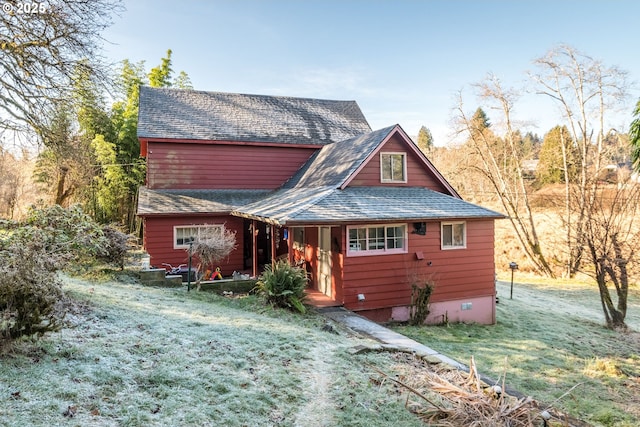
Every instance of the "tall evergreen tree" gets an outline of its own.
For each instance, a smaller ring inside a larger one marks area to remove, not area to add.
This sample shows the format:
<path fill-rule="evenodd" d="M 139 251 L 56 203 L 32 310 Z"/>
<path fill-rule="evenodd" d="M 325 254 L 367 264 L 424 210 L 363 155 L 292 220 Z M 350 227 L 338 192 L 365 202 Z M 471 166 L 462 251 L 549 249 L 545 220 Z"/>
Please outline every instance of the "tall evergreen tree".
<path fill-rule="evenodd" d="M 522 139 L 522 153 L 524 157 L 529 158 L 537 158 L 540 150 L 542 141 L 538 135 L 531 132 L 527 132 Z"/>
<path fill-rule="evenodd" d="M 566 126 L 556 126 L 547 133 L 543 140 L 539 155 L 539 160 L 536 173 L 539 184 L 554 184 L 566 182 L 566 176 L 570 179 L 575 178 L 577 171 L 576 159 L 578 154 L 576 145 L 574 143 L 570 133 Z M 565 158 L 567 164 L 565 169 Z"/>
<path fill-rule="evenodd" d="M 171 60 L 172 51 L 169 48 L 167 51 L 167 56 L 161 59 L 161 64 L 151 69 L 148 75 L 149 83 L 151 87 L 172 87 L 172 82 L 171 78 L 173 73 Z"/>
<path fill-rule="evenodd" d="M 419 131 L 417 144 L 421 151 L 422 151 L 426 154 L 430 152 L 433 147 L 433 137 L 430 131 L 426 126 L 422 126 Z"/>
<path fill-rule="evenodd" d="M 43 140 L 46 149 L 39 156 L 36 179 L 45 184 L 58 204 L 67 204 L 71 201 L 83 203 L 87 212 L 91 213 L 100 222 L 119 223 L 134 231 L 137 223 L 135 213 L 138 189 L 144 182 L 146 171 L 146 162 L 140 156 L 140 148 L 137 136 L 137 122 L 139 103 L 139 87 L 145 83 L 156 87 L 167 87 L 172 86 L 187 87 L 191 84 L 188 75 L 182 71 L 178 79 L 173 80 L 171 64 L 171 49 L 159 64 L 147 73 L 143 62 L 133 63 L 128 60 L 122 62 L 116 85 L 116 100 L 109 109 L 106 104 L 103 87 L 85 67 L 78 66 L 74 75 L 73 95 L 70 101 L 59 107 L 50 119 L 47 127 L 42 127 Z"/>
<path fill-rule="evenodd" d="M 146 72 L 143 62 L 133 63 L 127 60 L 123 61 L 118 80 L 119 98 L 112 106 L 110 114 L 111 127 L 113 132 L 112 136 L 99 134 L 95 135 L 92 145 L 96 153 L 97 161 L 102 170 L 96 180 L 99 207 L 104 216 L 103 221 L 118 222 L 126 225 L 132 232 L 136 227 L 136 208 L 138 187 L 144 183 L 146 171 L 146 163 L 140 156 L 140 147 L 137 135 L 137 123 L 139 104 L 139 89 L 141 85 L 148 84 L 153 87 L 170 87 L 175 85 L 171 59 L 172 51 L 169 49 L 159 65 Z M 190 85 L 189 76 L 184 72 L 180 72 L 177 82 L 180 87 Z"/>
<path fill-rule="evenodd" d="M 471 119 L 473 125 L 477 129 L 481 131 L 489 128 L 491 125 L 490 121 L 484 110 L 480 107 L 478 107 Z"/>
<path fill-rule="evenodd" d="M 186 72 L 182 71 L 181 71 L 175 79 L 173 83 L 173 87 L 180 89 L 193 89 L 193 86 L 191 81 L 189 77 Z"/>

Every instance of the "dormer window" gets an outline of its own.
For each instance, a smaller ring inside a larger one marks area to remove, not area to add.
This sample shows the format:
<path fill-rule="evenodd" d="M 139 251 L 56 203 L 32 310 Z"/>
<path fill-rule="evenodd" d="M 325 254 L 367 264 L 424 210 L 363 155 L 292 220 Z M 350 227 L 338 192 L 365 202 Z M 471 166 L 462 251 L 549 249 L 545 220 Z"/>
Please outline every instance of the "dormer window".
<path fill-rule="evenodd" d="M 381 174 L 381 183 L 407 183 L 406 164 L 406 153 L 393 152 L 384 152 L 380 154 Z"/>

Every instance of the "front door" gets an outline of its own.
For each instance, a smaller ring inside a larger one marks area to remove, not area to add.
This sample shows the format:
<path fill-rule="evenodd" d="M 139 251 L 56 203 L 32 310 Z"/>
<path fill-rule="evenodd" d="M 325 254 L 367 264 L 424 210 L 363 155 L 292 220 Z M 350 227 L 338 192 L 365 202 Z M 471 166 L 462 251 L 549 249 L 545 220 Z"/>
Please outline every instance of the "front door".
<path fill-rule="evenodd" d="M 324 294 L 330 297 L 332 296 L 332 278 L 331 233 L 331 227 L 319 227 L 319 240 L 318 263 L 318 290 Z"/>

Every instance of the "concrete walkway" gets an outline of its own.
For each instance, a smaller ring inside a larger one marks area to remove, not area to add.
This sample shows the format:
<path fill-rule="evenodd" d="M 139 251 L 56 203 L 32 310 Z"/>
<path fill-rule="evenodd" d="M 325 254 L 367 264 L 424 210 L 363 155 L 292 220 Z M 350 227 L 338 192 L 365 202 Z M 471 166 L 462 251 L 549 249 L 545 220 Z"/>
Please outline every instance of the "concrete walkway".
<path fill-rule="evenodd" d="M 464 371 L 468 371 L 468 367 L 440 353 L 401 334 L 397 333 L 374 322 L 341 307 L 329 307 L 317 309 L 326 317 L 347 327 L 355 332 L 368 336 L 381 342 L 384 346 L 404 351 L 410 352 L 422 357 L 426 356 L 437 359 L 442 362 Z"/>

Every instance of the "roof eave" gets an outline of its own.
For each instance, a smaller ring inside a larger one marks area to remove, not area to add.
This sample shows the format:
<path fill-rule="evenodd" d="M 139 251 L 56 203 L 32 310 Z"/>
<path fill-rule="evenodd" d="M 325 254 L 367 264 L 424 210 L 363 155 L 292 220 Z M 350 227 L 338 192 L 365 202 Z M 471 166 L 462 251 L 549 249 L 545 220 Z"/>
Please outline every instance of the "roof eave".
<path fill-rule="evenodd" d="M 314 144 L 310 143 L 306 144 L 298 143 L 279 142 L 254 140 L 255 141 L 235 140 L 198 139 L 176 138 L 158 137 L 139 135 L 138 138 L 142 143 L 147 144 L 151 142 L 160 143 L 173 143 L 194 144 L 217 145 L 255 146 L 284 147 L 309 148 L 316 149 L 321 149 L 326 143 L 319 142 Z"/>
<path fill-rule="evenodd" d="M 231 215 L 231 211 L 218 211 L 214 212 L 191 212 L 187 213 L 183 212 L 145 212 L 139 213 L 141 212 L 136 213 L 137 216 L 144 217 L 175 217 L 176 215 L 185 216 L 227 216 Z"/>
<path fill-rule="evenodd" d="M 246 219 L 254 220 L 281 227 L 286 224 L 277 219 L 258 215 L 243 212 L 239 211 L 231 211 L 229 215 L 233 216 Z"/>
<path fill-rule="evenodd" d="M 309 226 L 332 225 L 364 224 L 379 223 L 393 223 L 420 222 L 474 220 L 490 220 L 503 219 L 506 217 L 500 214 L 477 216 L 451 216 L 429 217 L 376 218 L 349 219 L 347 220 L 341 218 L 331 219 L 298 220 L 294 218 L 273 218 L 236 211 L 232 211 L 230 215 L 247 219 L 255 220 L 280 227 L 291 226 Z"/>

